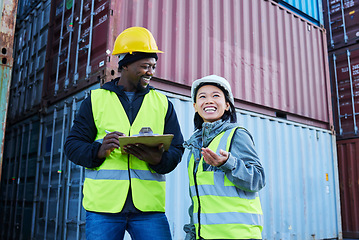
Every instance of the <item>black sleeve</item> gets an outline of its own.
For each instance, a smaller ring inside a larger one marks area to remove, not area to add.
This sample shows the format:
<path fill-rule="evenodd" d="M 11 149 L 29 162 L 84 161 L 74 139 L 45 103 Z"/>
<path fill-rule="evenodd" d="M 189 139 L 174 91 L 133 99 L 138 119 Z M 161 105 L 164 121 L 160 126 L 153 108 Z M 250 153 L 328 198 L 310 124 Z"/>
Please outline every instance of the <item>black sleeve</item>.
<path fill-rule="evenodd" d="M 82 103 L 78 113 L 75 118 L 73 125 L 67 138 L 64 147 L 65 153 L 69 160 L 76 164 L 89 168 L 97 167 L 101 165 L 106 158 L 98 159 L 97 156 L 98 151 L 102 143 L 94 142 L 97 134 L 97 129 L 94 122 L 91 103 L 91 98 L 89 95 Z"/>
<path fill-rule="evenodd" d="M 168 151 L 164 152 L 161 161 L 158 165 L 150 165 L 151 168 L 158 173 L 165 174 L 170 172 L 175 169 L 178 164 L 180 163 L 182 155 L 184 150 L 182 145 L 183 143 L 183 137 L 181 132 L 180 127 L 175 110 L 172 103 L 168 99 L 168 110 L 165 119 L 164 134 L 173 134 L 174 136 Z"/>

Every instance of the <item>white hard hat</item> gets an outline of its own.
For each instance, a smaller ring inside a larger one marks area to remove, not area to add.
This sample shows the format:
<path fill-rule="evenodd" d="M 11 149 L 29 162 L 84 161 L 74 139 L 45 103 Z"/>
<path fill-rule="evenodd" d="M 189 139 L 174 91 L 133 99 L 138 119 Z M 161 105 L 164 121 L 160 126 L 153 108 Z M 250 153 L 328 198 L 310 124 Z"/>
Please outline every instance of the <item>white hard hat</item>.
<path fill-rule="evenodd" d="M 228 92 L 228 96 L 231 103 L 234 105 L 234 100 L 230 85 L 228 81 L 224 78 L 216 75 L 211 75 L 195 80 L 192 84 L 191 93 L 192 101 L 194 104 L 196 96 L 195 95 L 197 91 L 197 88 L 203 83 L 213 83 L 218 85 L 222 87 Z"/>

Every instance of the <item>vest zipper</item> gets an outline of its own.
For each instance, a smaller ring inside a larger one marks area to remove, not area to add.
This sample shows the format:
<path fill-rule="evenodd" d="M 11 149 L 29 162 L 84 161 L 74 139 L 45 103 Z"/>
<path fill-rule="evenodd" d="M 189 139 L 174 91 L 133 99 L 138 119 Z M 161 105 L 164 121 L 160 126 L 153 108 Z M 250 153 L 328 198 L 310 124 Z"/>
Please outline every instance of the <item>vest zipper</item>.
<path fill-rule="evenodd" d="M 201 240 L 202 238 L 200 233 L 201 225 L 200 217 L 201 211 L 201 206 L 199 194 L 197 182 L 197 171 L 194 171 L 195 169 L 195 163 L 193 166 L 194 177 L 195 186 L 197 198 L 198 200 L 198 236 L 199 236 Z M 200 163 L 199 161 L 198 165 Z"/>

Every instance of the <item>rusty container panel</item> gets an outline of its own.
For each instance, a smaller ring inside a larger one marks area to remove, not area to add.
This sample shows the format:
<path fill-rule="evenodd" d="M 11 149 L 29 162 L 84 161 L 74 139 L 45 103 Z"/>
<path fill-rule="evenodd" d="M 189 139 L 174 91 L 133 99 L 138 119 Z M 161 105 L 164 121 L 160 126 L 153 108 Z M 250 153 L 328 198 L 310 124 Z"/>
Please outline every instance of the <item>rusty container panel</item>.
<path fill-rule="evenodd" d="M 327 29 L 328 37 L 328 46 L 330 50 L 341 48 L 346 46 L 358 43 L 359 39 L 359 0 L 324 0 L 323 2 L 324 6 L 323 11 L 324 9 L 325 28 Z"/>
<path fill-rule="evenodd" d="M 350 139 L 337 141 L 338 164 L 339 172 L 340 194 L 343 237 L 348 238 L 359 238 L 359 170 L 359 138 Z"/>
<path fill-rule="evenodd" d="M 121 30 L 116 27 L 117 17 L 113 13 L 115 8 L 112 5 L 117 1 L 104 1 L 100 0 L 86 1 L 74 1 L 52 0 L 52 4 L 48 43 L 47 52 L 47 59 L 45 69 L 43 96 L 46 106 L 53 103 L 98 82 L 102 83 L 114 77 L 117 72 L 117 63 L 111 55 L 113 43 Z"/>
<path fill-rule="evenodd" d="M 344 139 L 356 137 L 359 137 L 358 126 L 359 128 L 359 43 L 348 48 L 345 48 L 334 51 L 329 54 L 331 73 L 333 104 L 335 128 L 338 139 Z"/>
<path fill-rule="evenodd" d="M 0 46 L 1 50 L 0 55 L 1 62 L 0 63 L 0 120 L 1 124 L 0 137 L 0 181 L 1 181 L 3 154 L 4 142 L 6 126 L 7 114 L 9 103 L 9 94 L 10 90 L 11 78 L 13 66 L 13 49 L 15 28 L 15 24 L 17 8 L 17 0 L 9 1 L 11 0 L 0 0 Z"/>

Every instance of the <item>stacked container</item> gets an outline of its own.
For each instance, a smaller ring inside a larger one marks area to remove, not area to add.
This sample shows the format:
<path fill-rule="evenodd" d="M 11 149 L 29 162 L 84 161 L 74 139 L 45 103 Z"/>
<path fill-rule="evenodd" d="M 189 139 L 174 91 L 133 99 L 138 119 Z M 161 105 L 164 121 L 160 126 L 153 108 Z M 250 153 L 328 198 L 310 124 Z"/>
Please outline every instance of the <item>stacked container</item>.
<path fill-rule="evenodd" d="M 306 19 L 319 26 L 323 24 L 324 21 L 323 16 L 323 11 L 322 0 L 315 1 L 309 0 L 276 0 L 278 3 L 293 11 Z"/>
<path fill-rule="evenodd" d="M 355 153 L 359 139 L 359 36 L 359 0 L 340 0 L 328 1 L 324 1 L 325 19 L 325 25 L 328 35 L 329 56 L 334 115 L 335 129 L 337 137 L 337 141 L 342 207 L 343 233 L 344 237 L 353 238 L 359 238 L 359 216 L 358 211 L 355 211 L 357 202 L 359 202 L 359 193 L 358 195 L 359 182 L 356 180 L 359 173 L 358 164 L 353 157 Z"/>
<path fill-rule="evenodd" d="M 165 52 L 159 55 L 156 76 L 150 83 L 169 97 L 176 110 L 184 137 L 188 139 L 193 131 L 193 109 L 190 97 L 190 87 L 193 80 L 211 74 L 216 74 L 227 78 L 232 86 L 239 122 L 253 134 L 257 150 L 266 172 L 267 185 L 260 193 L 264 215 L 263 239 L 341 239 L 341 226 L 335 140 L 333 128 L 326 32 L 320 25 L 320 17 L 308 16 L 304 8 L 295 12 L 273 1 L 201 0 L 142 0 L 138 1 L 102 0 L 52 0 L 46 51 L 46 59 L 43 71 L 42 95 L 34 97 L 40 99 L 36 113 L 23 118 L 15 118 L 6 133 L 2 185 L 2 208 L 4 212 L 1 227 L 1 239 L 19 238 L 64 239 L 84 239 L 85 211 L 82 207 L 82 189 L 85 169 L 72 163 L 64 156 L 63 145 L 81 103 L 91 90 L 117 76 L 117 58 L 111 55 L 114 41 L 120 32 L 131 26 L 142 26 L 148 28 L 153 34 L 159 48 Z M 184 239 L 183 225 L 190 221 L 186 211 L 189 206 L 187 166 L 184 159 L 175 170 L 167 176 L 166 211 L 170 224 L 173 239 Z M 30 143 L 35 142 L 38 148 L 34 148 Z M 17 112 L 23 111 L 21 103 Z"/>
<path fill-rule="evenodd" d="M 40 108 L 41 96 L 43 84 L 45 64 L 46 50 L 50 12 L 51 0 L 46 1 L 33 1 L 32 9 L 26 4 L 28 1 L 21 2 L 17 19 L 14 46 L 14 63 L 12 81 L 10 91 L 9 108 L 8 115 L 9 123 L 13 123 L 21 119 L 24 119 L 38 112 Z"/>

